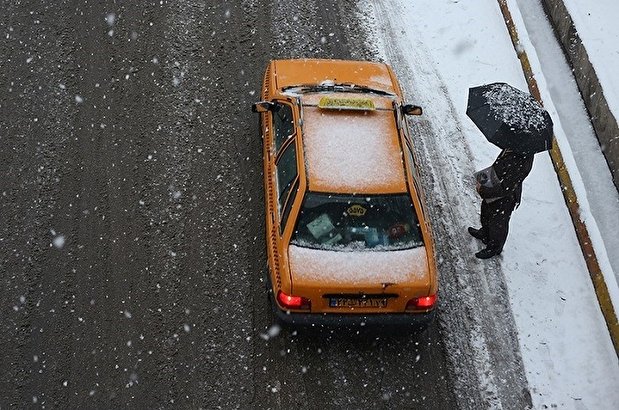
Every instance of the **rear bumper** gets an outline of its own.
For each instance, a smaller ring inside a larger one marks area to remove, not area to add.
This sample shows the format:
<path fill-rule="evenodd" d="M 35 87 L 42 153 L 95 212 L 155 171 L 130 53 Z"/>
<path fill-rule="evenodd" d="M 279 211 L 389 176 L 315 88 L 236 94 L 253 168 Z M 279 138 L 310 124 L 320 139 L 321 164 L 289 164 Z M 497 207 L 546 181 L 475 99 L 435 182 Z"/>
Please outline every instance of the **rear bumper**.
<path fill-rule="evenodd" d="M 434 319 L 436 315 L 436 309 L 425 313 L 394 313 L 372 314 L 342 314 L 320 313 L 300 313 L 283 311 L 272 303 L 274 314 L 281 324 L 293 327 L 305 327 L 320 328 L 341 327 L 360 328 L 358 327 L 377 328 L 385 327 L 396 328 L 402 330 L 407 329 L 420 331 L 426 328 Z"/>

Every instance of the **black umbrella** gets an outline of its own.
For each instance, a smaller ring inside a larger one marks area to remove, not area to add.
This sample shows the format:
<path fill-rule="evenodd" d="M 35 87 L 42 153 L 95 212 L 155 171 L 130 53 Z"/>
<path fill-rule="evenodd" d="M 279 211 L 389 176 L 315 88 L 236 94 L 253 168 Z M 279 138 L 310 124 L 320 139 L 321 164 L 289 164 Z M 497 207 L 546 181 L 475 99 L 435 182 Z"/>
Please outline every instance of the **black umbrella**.
<path fill-rule="evenodd" d="M 549 114 L 531 95 L 505 83 L 494 83 L 470 88 L 466 113 L 473 121 L 490 142 L 501 148 L 528 154 L 532 154 L 550 149 L 553 137 L 553 124 Z"/>

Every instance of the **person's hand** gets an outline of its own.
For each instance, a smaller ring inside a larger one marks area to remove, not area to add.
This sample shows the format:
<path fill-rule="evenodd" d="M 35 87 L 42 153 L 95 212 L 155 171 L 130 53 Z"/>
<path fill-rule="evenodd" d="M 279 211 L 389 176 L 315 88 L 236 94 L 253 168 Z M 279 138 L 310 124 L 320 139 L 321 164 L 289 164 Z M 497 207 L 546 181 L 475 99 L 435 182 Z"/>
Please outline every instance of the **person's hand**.
<path fill-rule="evenodd" d="M 478 180 L 477 182 L 476 180 L 476 190 L 479 194 L 480 193 L 481 185 Z"/>

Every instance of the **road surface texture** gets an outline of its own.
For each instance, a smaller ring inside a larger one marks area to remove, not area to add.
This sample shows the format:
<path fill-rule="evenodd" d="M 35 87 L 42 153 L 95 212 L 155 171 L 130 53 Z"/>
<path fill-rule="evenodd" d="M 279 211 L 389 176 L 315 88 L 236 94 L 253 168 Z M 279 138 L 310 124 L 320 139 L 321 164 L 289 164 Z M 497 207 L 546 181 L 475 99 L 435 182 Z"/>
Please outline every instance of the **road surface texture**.
<path fill-rule="evenodd" d="M 144 1 L 136 2 L 0 0 L 0 46 L 0 409 L 11 408 L 337 408 L 455 408 L 457 399 L 445 349 L 445 326 L 434 326 L 423 335 L 358 334 L 354 332 L 323 334 L 283 331 L 276 336 L 264 287 L 265 259 L 261 143 L 257 120 L 249 106 L 258 98 L 263 71 L 269 59 L 299 57 L 374 59 L 358 15 L 355 0 L 305 1 Z"/>

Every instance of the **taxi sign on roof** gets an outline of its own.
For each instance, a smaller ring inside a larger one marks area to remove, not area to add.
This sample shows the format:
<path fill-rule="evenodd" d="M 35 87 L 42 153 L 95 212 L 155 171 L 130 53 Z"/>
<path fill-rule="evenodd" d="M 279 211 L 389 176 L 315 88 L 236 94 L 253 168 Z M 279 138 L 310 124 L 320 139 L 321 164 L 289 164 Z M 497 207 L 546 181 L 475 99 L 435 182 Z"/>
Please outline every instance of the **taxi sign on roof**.
<path fill-rule="evenodd" d="M 374 102 L 368 98 L 348 98 L 328 97 L 326 96 L 321 98 L 319 102 L 318 107 L 324 109 L 356 110 L 375 110 Z"/>

